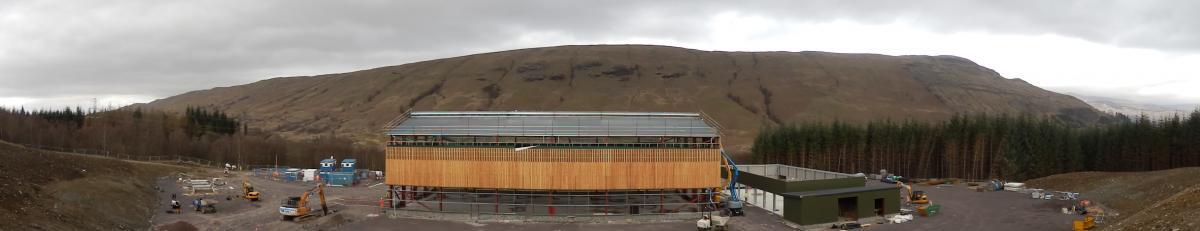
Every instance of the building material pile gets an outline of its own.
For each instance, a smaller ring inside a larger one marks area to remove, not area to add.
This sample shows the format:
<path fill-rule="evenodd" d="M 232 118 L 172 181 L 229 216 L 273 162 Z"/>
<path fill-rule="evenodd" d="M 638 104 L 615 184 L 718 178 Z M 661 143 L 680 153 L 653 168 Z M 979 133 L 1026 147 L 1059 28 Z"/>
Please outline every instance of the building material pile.
<path fill-rule="evenodd" d="M 1010 191 L 1019 192 L 1025 189 L 1025 185 L 1024 183 L 1010 182 L 1004 184 L 1004 190 L 1006 191 Z"/>

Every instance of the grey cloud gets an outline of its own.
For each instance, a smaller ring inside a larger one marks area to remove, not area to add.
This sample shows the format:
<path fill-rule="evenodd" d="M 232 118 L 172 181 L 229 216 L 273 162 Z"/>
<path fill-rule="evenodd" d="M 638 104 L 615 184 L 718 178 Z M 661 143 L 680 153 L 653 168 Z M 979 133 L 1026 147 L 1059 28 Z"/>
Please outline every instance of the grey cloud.
<path fill-rule="evenodd" d="M 1172 51 L 1181 50 L 1192 52 L 1200 50 L 1200 13 L 1200 1 L 1087 1 L 1077 0 L 1055 1 L 1024 0 L 1010 1 L 991 1 L 981 0 L 967 1 L 945 0 L 907 1 L 800 1 L 752 2 L 738 7 L 775 18 L 784 18 L 801 21 L 824 21 L 838 19 L 851 19 L 862 22 L 885 23 L 900 20 L 910 22 L 919 27 L 945 32 L 982 31 L 1011 34 L 1055 34 L 1070 37 L 1076 37 L 1095 42 L 1122 46 Z"/>
<path fill-rule="evenodd" d="M 167 96 L 189 90 L 246 82 L 266 77 L 254 70 L 299 68 L 314 71 L 332 72 L 399 64 L 420 59 L 464 54 L 469 50 L 510 49 L 517 47 L 495 47 L 528 32 L 557 31 L 583 38 L 599 38 L 609 34 L 635 33 L 652 36 L 690 36 L 684 26 L 672 25 L 676 33 L 667 35 L 625 30 L 639 19 L 625 16 L 641 12 L 641 16 L 652 16 L 658 7 L 640 8 L 651 4 L 626 3 L 580 10 L 577 3 L 554 1 L 516 3 L 502 2 L 413 3 L 381 1 L 350 5 L 341 2 L 247 1 L 146 1 L 113 3 L 87 2 L 56 5 L 40 2 L 11 2 L 0 6 L 1 25 L 11 28 L 31 22 L 34 26 L 0 33 L 4 54 L 0 59 L 0 73 L 9 84 L 0 87 L 0 96 L 56 96 L 72 94 L 133 93 Z M 676 20 L 682 24 L 693 20 Z"/>
<path fill-rule="evenodd" d="M 1021 34 L 1059 34 L 1104 43 L 1169 51 L 1181 50 L 1190 52 L 1200 50 L 1197 2 L 1091 1 L 591 1 L 319 1 L 86 1 L 70 2 L 0 1 L 0 45 L 0 97 L 53 97 L 96 94 L 126 94 L 167 96 L 192 90 L 244 83 L 272 76 L 316 74 L 347 71 L 485 51 L 549 45 L 558 41 L 535 41 L 536 45 L 516 43 L 519 37 L 536 32 L 554 32 L 568 36 L 571 43 L 587 43 L 640 37 L 680 41 L 698 40 L 708 34 L 702 22 L 719 12 L 736 12 L 787 21 L 820 22 L 843 19 L 869 23 L 885 23 L 901 20 L 932 30 L 949 32 L 977 30 Z"/>

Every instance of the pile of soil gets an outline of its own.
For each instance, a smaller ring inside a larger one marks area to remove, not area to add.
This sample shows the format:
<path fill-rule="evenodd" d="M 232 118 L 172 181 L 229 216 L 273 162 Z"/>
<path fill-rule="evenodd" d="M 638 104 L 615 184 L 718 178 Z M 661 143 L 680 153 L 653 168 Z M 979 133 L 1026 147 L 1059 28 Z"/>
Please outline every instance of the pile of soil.
<path fill-rule="evenodd" d="M 1200 174 L 1200 166 L 1167 170 L 1146 172 L 1080 172 L 1055 175 L 1028 181 L 1028 187 L 1081 193 L 1081 198 L 1097 202 L 1116 211 L 1106 211 L 1109 215 L 1100 226 L 1109 230 L 1200 230 L 1200 201 Z"/>
<path fill-rule="evenodd" d="M 5 211 L 5 215 L 0 217 L 0 230 L 27 230 L 32 229 L 55 230 L 146 230 L 149 226 L 148 219 L 153 211 L 151 207 L 156 201 L 153 181 L 156 177 L 185 169 L 166 165 L 137 163 L 111 159 L 80 155 L 48 152 L 26 148 L 0 141 L 0 174 L 0 211 Z"/>

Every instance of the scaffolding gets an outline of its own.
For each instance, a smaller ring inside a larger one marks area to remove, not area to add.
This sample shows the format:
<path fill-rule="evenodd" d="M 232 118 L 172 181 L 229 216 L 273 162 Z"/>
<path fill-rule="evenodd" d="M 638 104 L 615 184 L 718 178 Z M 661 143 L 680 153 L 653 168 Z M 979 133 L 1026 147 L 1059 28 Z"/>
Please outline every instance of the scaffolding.
<path fill-rule="evenodd" d="M 394 186 L 389 186 L 385 207 L 392 210 L 444 213 L 461 213 L 491 215 L 530 216 L 596 216 L 601 217 L 676 214 L 706 213 L 718 210 L 718 205 L 712 201 L 712 191 L 708 189 L 656 190 L 603 191 L 542 191 L 491 189 L 441 188 L 414 186 Z"/>
<path fill-rule="evenodd" d="M 537 145 L 544 148 L 560 147 L 565 148 L 678 148 L 713 149 L 720 148 L 719 125 L 701 113 L 602 112 L 414 112 L 408 111 L 395 119 L 386 127 L 389 147 L 427 147 L 431 146 L 470 147 L 516 147 Z"/>
<path fill-rule="evenodd" d="M 575 137 L 706 137 L 712 138 L 719 137 L 716 123 L 698 113 L 611 112 L 410 112 L 405 113 L 388 123 L 386 130 L 388 135 L 397 135 L 468 136 Z"/>

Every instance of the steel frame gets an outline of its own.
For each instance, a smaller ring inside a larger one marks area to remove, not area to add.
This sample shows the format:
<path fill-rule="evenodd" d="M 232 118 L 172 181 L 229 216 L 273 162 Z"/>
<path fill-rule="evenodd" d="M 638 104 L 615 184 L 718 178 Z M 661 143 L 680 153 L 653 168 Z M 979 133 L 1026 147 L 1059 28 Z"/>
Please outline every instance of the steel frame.
<path fill-rule="evenodd" d="M 443 188 L 390 185 L 384 204 L 385 209 L 423 211 L 428 212 L 536 216 L 616 216 L 666 214 L 694 212 L 708 212 L 717 211 L 719 206 L 710 200 L 709 189 L 688 189 L 609 191 L 539 191 L 494 189 Z"/>

